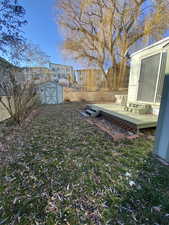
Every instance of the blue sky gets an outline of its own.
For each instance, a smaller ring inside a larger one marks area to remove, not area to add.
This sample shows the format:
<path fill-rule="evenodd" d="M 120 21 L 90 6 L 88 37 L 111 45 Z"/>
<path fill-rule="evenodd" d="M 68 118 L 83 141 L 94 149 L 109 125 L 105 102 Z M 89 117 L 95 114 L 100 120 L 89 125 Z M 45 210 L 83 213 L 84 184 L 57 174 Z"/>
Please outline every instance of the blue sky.
<path fill-rule="evenodd" d="M 56 19 L 54 15 L 54 5 L 56 0 L 21 0 L 22 4 L 26 10 L 26 19 L 28 20 L 28 24 L 26 25 L 24 29 L 25 33 L 27 39 L 32 41 L 34 43 L 39 45 L 44 52 L 51 57 L 51 61 L 55 63 L 63 64 L 68 65 L 74 65 L 74 63 L 70 60 L 65 60 L 61 53 L 60 48 L 61 45 L 63 41 L 63 36 L 59 33 L 59 29 L 56 24 Z"/>
<path fill-rule="evenodd" d="M 59 64 L 71 65 L 75 68 L 79 68 L 83 67 L 83 65 L 79 65 L 74 62 L 72 61 L 74 60 L 65 60 L 65 59 L 62 55 L 60 48 L 63 42 L 63 38 L 59 31 L 59 29 L 56 24 L 56 21 L 54 9 L 55 2 L 58 0 L 20 0 L 20 1 L 26 10 L 26 19 L 28 20 L 28 24 L 26 25 L 24 29 L 26 38 L 31 41 L 35 44 L 38 44 L 44 52 L 51 57 L 51 62 Z M 165 36 L 169 36 L 167 32 Z"/>

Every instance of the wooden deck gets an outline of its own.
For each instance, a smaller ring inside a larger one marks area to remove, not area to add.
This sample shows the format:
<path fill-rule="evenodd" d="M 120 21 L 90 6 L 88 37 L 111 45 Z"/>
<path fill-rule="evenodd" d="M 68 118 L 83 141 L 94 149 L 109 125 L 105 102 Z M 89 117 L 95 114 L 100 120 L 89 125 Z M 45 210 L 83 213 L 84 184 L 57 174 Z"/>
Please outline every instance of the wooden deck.
<path fill-rule="evenodd" d="M 138 131 L 141 129 L 147 128 L 151 128 L 156 127 L 158 118 L 159 117 L 149 114 L 140 115 L 138 114 L 124 111 L 124 107 L 120 105 L 115 104 L 111 103 L 113 104 L 92 104 L 86 105 L 90 108 L 94 110 L 97 110 L 101 112 L 101 114 L 105 114 L 109 116 L 109 117 L 113 117 L 121 120 L 134 127 Z"/>

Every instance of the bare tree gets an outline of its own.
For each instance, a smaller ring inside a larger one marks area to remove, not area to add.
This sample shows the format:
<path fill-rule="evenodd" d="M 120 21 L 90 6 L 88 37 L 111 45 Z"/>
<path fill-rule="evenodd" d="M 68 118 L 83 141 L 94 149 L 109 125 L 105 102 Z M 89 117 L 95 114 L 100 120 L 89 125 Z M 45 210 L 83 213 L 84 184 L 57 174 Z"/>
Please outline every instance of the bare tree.
<path fill-rule="evenodd" d="M 10 49 L 10 60 L 13 64 L 18 66 L 22 66 L 22 65 L 31 67 L 34 66 L 38 67 L 39 66 L 44 66 L 48 65 L 50 61 L 50 57 L 40 48 L 40 46 L 29 41 L 25 40 L 25 42 L 23 43 L 21 43 L 14 47 Z"/>
<path fill-rule="evenodd" d="M 25 17 L 25 10 L 23 6 L 19 3 L 21 1 L 15 0 L 1 0 L 0 3 L 0 52 L 3 54 L 8 54 L 8 49 L 16 46 L 19 44 L 24 43 L 25 39 L 23 36 L 22 28 L 27 22 L 24 17 Z"/>
<path fill-rule="evenodd" d="M 43 66 L 47 65 L 50 61 L 50 57 L 41 49 L 39 45 L 31 43 L 32 42 L 28 42 L 25 47 L 23 61 L 28 66 Z"/>
<path fill-rule="evenodd" d="M 24 120 L 26 119 L 30 112 L 34 109 L 37 104 L 37 97 L 35 87 L 33 83 L 31 82 L 20 82 L 17 78 L 17 74 L 22 72 L 19 68 L 9 66 L 9 67 L 5 68 L 4 71 L 4 78 L 2 82 L 1 80 L 0 87 L 0 92 L 1 94 L 0 99 L 0 103 L 7 111 L 12 119 L 19 125 L 21 125 Z M 5 98 L 3 97 L 1 96 L 5 96 Z"/>
<path fill-rule="evenodd" d="M 57 10 L 57 19 L 63 31 L 64 31 L 65 39 L 63 48 L 66 53 L 78 60 L 83 60 L 84 62 L 100 68 L 108 82 L 114 82 L 114 87 L 119 88 L 122 83 L 123 83 L 130 52 L 133 46 L 138 46 L 143 41 L 146 45 L 150 40 L 152 41 L 160 39 L 169 27 L 168 10 L 169 12 L 169 0 L 57 0 L 56 6 Z M 114 76 L 114 81 L 109 77 Z"/>

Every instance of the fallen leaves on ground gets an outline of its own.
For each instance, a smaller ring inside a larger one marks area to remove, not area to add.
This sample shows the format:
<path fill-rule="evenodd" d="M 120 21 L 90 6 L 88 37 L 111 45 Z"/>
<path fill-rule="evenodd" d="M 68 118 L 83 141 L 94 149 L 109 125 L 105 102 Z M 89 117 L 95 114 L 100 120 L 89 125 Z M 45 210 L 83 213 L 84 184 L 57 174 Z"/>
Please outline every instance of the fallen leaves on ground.
<path fill-rule="evenodd" d="M 10 151 L 16 152 L 14 159 L 2 167 L 0 173 L 0 224 L 27 225 L 79 225 L 83 224 L 90 225 L 116 225 L 120 224 L 129 225 L 158 224 L 165 225 L 169 224 L 169 191 L 168 187 L 169 181 L 169 168 L 161 164 L 152 157 L 152 142 L 141 138 L 137 140 L 118 143 L 114 143 L 109 136 L 95 127 L 85 121 L 77 111 L 83 105 L 77 104 L 65 104 L 53 106 L 43 106 L 40 113 L 28 127 L 18 131 L 19 141 L 13 141 L 10 147 Z"/>

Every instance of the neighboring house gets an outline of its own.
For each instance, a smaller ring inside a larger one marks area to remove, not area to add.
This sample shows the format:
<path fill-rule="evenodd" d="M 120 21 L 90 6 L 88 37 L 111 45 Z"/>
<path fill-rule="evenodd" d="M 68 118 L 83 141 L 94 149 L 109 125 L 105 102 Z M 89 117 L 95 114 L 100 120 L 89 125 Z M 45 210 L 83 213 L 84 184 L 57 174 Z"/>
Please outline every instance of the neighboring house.
<path fill-rule="evenodd" d="M 15 70 L 15 79 L 20 83 L 25 82 L 26 80 L 26 78 L 22 70 L 22 68 L 15 66 L 14 65 L 10 63 L 6 60 L 4 58 L 0 57 L 0 82 L 2 82 L 9 79 L 9 75 L 8 70 L 10 70 L 10 68 L 14 68 Z"/>
<path fill-rule="evenodd" d="M 15 77 L 16 79 L 19 83 L 32 82 L 36 85 L 41 100 L 43 104 L 55 104 L 62 103 L 63 101 L 63 88 L 62 84 L 63 82 L 63 78 L 61 79 L 54 79 L 56 72 L 48 68 L 44 67 L 22 67 L 24 68 L 15 67 L 3 58 L 0 58 L 0 82 L 2 82 L 8 79 L 9 74 L 7 71 L 8 68 L 12 68 L 12 67 L 16 68 Z M 6 110 L 2 109 L 2 106 L 0 105 L 1 114 L 0 116 L 0 120 L 4 118 L 6 118 Z M 65 72 L 66 76 L 68 72 L 73 71 L 71 67 L 71 71 L 69 67 L 69 71 L 68 70 L 68 68 Z M 0 96 L 3 96 L 3 98 L 7 98 L 6 97 L 4 93 L 0 93 Z M 4 111 L 3 116 L 2 115 L 2 111 Z M 67 78 L 66 81 L 68 81 Z M 8 114 L 7 117 L 9 116 Z"/>
<path fill-rule="evenodd" d="M 35 84 L 39 84 L 45 82 L 50 81 L 52 80 L 53 72 L 49 69 L 45 67 L 25 67 L 23 68 L 22 69 L 23 73 L 26 81 L 31 81 L 32 83 L 32 80 Z"/>
<path fill-rule="evenodd" d="M 8 68 L 14 67 L 14 65 L 13 65 L 6 60 L 4 58 L 0 57 L 0 82 L 4 81 L 3 80 L 7 79 L 8 74 L 7 71 Z"/>
<path fill-rule="evenodd" d="M 26 67 L 28 68 L 23 68 L 24 76 L 25 76 L 27 81 L 29 82 L 30 81 L 37 85 L 37 88 L 40 98 L 42 104 L 58 104 L 63 102 L 63 88 L 60 84 L 59 86 L 59 80 L 55 80 L 53 79 L 55 72 L 50 69 L 43 67 Z"/>
<path fill-rule="evenodd" d="M 169 75 L 169 70 L 168 72 L 169 64 L 169 37 L 161 40 L 147 47 L 136 52 L 131 55 L 131 64 L 129 84 L 128 93 L 128 105 L 132 103 L 137 104 L 147 104 L 151 105 L 153 114 L 158 115 L 160 104 L 164 80 L 165 75 Z"/>
<path fill-rule="evenodd" d="M 17 67 L 10 63 L 6 60 L 0 57 L 0 83 L 1 83 L 5 81 L 9 81 L 9 71 L 12 67 L 14 69 L 15 73 L 15 78 L 18 82 L 22 82 L 25 81 L 25 78 L 22 72 L 21 68 Z M 3 94 L 3 93 L 0 93 L 1 97 Z M 1 92 L 1 89 L 0 91 Z"/>
<path fill-rule="evenodd" d="M 65 79 L 69 81 L 69 83 L 73 83 L 75 79 L 75 77 L 73 67 L 69 66 L 63 65 L 52 63 L 49 64 L 49 69 L 53 72 L 52 76 L 51 80 L 52 78 L 52 81 L 55 81 L 61 79 Z"/>
<path fill-rule="evenodd" d="M 4 81 L 6 77 L 5 76 L 4 69 L 9 66 L 11 66 L 11 64 L 7 61 L 4 59 L 0 57 L 0 83 Z M 2 90 L 0 88 L 0 96 L 3 96 Z"/>
<path fill-rule="evenodd" d="M 0 84 L 8 80 L 9 79 L 8 76 L 7 69 L 13 66 L 12 64 L 11 64 L 6 60 L 0 57 Z M 10 117 L 8 112 L 7 111 L 2 105 L 0 102 L 0 121 L 4 120 Z M 7 99 L 4 92 L 3 92 L 1 88 L 0 89 L 0 98 L 2 98 L 3 102 L 7 102 Z"/>

